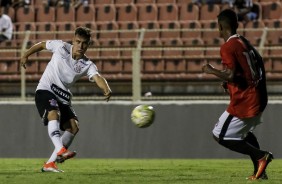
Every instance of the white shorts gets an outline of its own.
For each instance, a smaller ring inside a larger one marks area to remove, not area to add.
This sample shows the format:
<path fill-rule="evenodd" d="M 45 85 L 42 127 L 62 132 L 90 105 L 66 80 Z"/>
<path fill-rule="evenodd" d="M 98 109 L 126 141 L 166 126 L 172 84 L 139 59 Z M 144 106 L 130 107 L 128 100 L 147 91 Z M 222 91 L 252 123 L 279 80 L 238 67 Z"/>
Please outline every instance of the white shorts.
<path fill-rule="evenodd" d="M 214 136 L 215 136 L 221 140 L 242 140 L 247 136 L 248 132 L 253 131 L 258 124 L 262 123 L 261 118 L 261 114 L 251 118 L 240 119 L 231 115 L 226 111 L 220 117 L 218 122 L 215 126 L 213 130 L 213 132 Z"/>

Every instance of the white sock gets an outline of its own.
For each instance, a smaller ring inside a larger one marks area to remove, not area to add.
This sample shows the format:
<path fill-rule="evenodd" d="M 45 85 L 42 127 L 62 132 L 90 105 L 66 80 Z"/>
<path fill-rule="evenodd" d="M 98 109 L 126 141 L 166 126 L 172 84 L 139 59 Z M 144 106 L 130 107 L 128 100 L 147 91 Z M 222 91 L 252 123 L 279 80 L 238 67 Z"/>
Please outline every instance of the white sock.
<path fill-rule="evenodd" d="M 67 131 L 65 131 L 61 137 L 62 142 L 65 147 L 68 148 L 71 144 L 75 136 L 73 136 L 75 135 Z M 55 161 L 57 157 L 57 153 L 56 149 L 55 149 L 52 154 L 48 161 L 46 162 L 48 163 L 53 162 Z"/>
<path fill-rule="evenodd" d="M 55 162 L 57 157 L 57 152 L 55 148 L 51 156 L 47 162 L 46 161 L 47 164 L 51 162 Z"/>
<path fill-rule="evenodd" d="M 71 144 L 75 136 L 75 135 L 69 132 L 70 131 L 65 131 L 61 137 L 62 142 L 65 147 L 68 148 Z"/>
<path fill-rule="evenodd" d="M 53 120 L 48 122 L 48 132 L 49 136 L 53 143 L 55 147 L 55 149 L 58 153 L 63 146 L 62 142 L 60 138 L 61 137 L 60 132 L 59 125 L 59 121 L 55 120 Z"/>

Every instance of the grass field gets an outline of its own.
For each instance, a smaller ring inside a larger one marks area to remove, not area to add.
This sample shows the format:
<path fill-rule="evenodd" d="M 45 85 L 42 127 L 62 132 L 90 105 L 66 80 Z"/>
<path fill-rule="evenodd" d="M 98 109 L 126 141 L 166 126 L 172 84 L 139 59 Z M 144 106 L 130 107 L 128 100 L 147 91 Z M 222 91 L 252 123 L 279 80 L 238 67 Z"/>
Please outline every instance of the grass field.
<path fill-rule="evenodd" d="M 64 173 L 41 173 L 40 169 L 45 159 L 0 159 L 0 184 L 68 184 L 183 184 L 242 184 L 249 183 L 282 184 L 282 160 L 276 159 L 268 167 L 268 172 L 269 180 L 265 181 L 255 181 L 251 182 L 246 180 L 245 177 L 251 174 L 252 169 L 251 162 L 246 159 L 173 159 L 74 159 L 66 161 L 66 163 L 59 165 L 59 168 L 65 171 Z"/>

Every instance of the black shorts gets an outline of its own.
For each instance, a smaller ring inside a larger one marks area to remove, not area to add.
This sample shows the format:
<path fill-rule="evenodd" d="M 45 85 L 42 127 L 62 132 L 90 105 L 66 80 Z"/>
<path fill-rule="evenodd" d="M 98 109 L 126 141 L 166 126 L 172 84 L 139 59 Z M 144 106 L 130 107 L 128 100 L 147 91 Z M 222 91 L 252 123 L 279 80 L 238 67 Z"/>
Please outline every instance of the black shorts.
<path fill-rule="evenodd" d="M 48 116 L 48 112 L 52 110 L 59 110 L 60 116 L 60 127 L 63 131 L 63 124 L 70 120 L 71 119 L 76 119 L 78 122 L 78 119 L 73 108 L 69 105 L 61 104 L 63 103 L 59 102 L 54 94 L 46 90 L 37 90 L 35 96 L 35 100 L 36 106 L 44 124 L 45 126 L 48 125 L 48 121 L 47 116 Z"/>

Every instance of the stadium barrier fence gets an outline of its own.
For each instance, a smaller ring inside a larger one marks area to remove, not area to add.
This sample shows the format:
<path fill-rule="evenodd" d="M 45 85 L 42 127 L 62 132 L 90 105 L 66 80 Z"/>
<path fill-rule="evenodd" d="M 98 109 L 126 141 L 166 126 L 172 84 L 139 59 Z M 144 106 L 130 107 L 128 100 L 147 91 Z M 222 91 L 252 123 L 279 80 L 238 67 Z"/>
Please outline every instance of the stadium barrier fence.
<path fill-rule="evenodd" d="M 192 45 L 187 46 L 175 44 L 167 45 L 163 44 L 156 46 L 144 46 L 143 44 L 145 33 L 154 32 L 200 32 L 213 32 L 217 29 L 135 29 L 133 30 L 96 30 L 92 33 L 96 35 L 100 33 L 111 33 L 115 32 L 122 33 L 138 32 L 140 37 L 135 40 L 137 44 L 130 46 L 113 46 L 109 45 L 105 46 L 90 46 L 89 51 L 99 52 L 106 51 L 112 52 L 117 51 L 121 52 L 126 51 L 131 51 L 132 73 L 127 74 L 123 80 L 129 82 L 132 87 L 132 94 L 125 97 L 120 97 L 120 99 L 124 99 L 136 101 L 147 99 L 165 98 L 170 99 L 174 97 L 163 95 L 163 97 L 155 96 L 148 98 L 142 98 L 142 91 L 142 70 L 140 67 L 141 63 L 140 62 L 143 58 L 141 52 L 146 51 L 183 51 L 218 51 L 218 54 L 212 55 L 181 55 L 181 59 L 200 59 L 204 60 L 209 59 L 213 59 L 220 60 L 219 50 L 220 46 L 220 43 L 209 45 L 203 44 L 198 46 Z M 18 43 L 7 48 L 0 45 L 0 54 L 3 56 L 0 62 L 2 63 L 16 61 L 17 62 L 17 70 L 13 72 L 3 72 L 3 66 L 0 72 L 3 74 L 0 80 L 13 83 L 20 81 L 21 85 L 20 99 L 24 101 L 28 99 L 26 93 L 27 88 L 26 87 L 30 81 L 38 80 L 42 73 L 30 74 L 26 75 L 26 71 L 22 69 L 18 70 L 21 68 L 19 63 L 20 57 L 23 53 L 31 44 L 30 42 L 41 41 L 39 40 L 30 40 L 31 35 L 35 36 L 41 34 L 62 34 L 73 35 L 73 31 L 58 31 L 54 32 L 38 31 L 25 31 L 21 32 L 14 32 L 14 37 L 17 35 L 24 35 L 24 40 L 13 40 Z M 261 53 L 265 60 L 278 59 L 279 62 L 282 57 L 282 53 L 273 55 L 269 54 L 269 52 L 282 50 L 282 46 L 268 44 L 267 36 L 269 32 L 282 30 L 280 28 L 249 28 L 239 29 L 239 32 L 244 32 L 261 31 L 262 33 L 256 46 L 260 53 Z M 201 73 L 186 72 L 189 76 L 193 76 L 199 80 L 208 81 L 214 80 L 213 76 L 210 78 Z M 273 72 L 272 69 L 268 73 L 271 78 L 274 81 L 281 79 L 280 72 Z M 46 60 L 50 59 L 50 56 L 30 56 L 31 62 L 36 61 Z M 103 59 L 104 60 L 118 59 L 114 56 L 104 56 L 102 57 L 99 54 L 97 57 L 93 56 L 90 59 L 97 60 Z M 179 55 L 169 55 L 164 59 L 179 59 Z M 158 75 L 149 78 L 148 79 L 158 83 Z M 149 59 L 163 59 L 163 55 L 159 56 L 153 56 Z M 181 99 L 185 98 L 185 95 L 179 95 L 173 99 Z M 177 72 L 170 78 L 178 77 Z M 194 99 L 200 98 L 195 95 L 192 95 L 193 100 Z M 93 41 L 99 41 L 99 38 L 94 37 Z M 8 53 L 17 53 L 10 57 Z M 77 97 L 82 99 L 86 99 L 89 97 Z M 203 85 L 202 88 L 207 88 L 207 85 Z M 169 79 L 163 83 L 171 81 Z M 181 81 L 185 83 L 185 79 Z M 0 90 L 4 90 L 5 86 Z M 276 91 L 277 93 L 277 88 L 274 87 Z M 278 86 L 278 91 L 281 89 Z M 71 40 L 72 36 L 68 39 Z M 114 75 L 113 80 L 116 78 Z M 120 76 L 123 74 L 117 74 Z M 121 57 L 120 59 L 125 59 Z"/>

